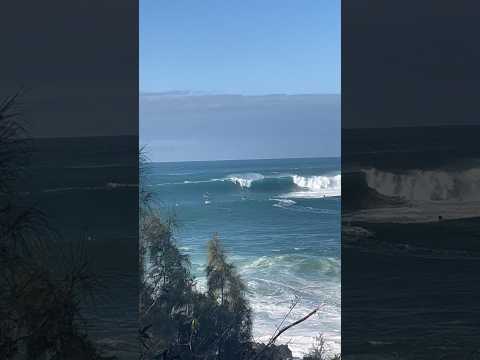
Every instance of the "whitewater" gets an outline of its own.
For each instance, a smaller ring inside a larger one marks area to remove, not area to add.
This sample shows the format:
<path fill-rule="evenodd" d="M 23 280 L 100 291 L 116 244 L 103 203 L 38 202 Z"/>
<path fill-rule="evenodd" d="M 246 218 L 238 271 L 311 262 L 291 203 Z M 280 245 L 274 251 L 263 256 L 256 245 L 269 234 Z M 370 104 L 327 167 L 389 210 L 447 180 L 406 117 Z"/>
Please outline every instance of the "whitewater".
<path fill-rule="evenodd" d="M 379 194 L 388 198 L 402 200 L 394 206 L 388 205 L 386 209 L 381 206 L 354 212 L 343 217 L 346 222 L 354 221 L 383 223 L 421 223 L 438 222 L 440 217 L 445 220 L 453 220 L 473 218 L 480 216 L 480 169 L 475 167 L 460 169 L 443 168 L 427 170 L 413 169 L 401 171 L 388 171 L 371 168 L 362 169 L 368 187 L 374 190 Z"/>
<path fill-rule="evenodd" d="M 295 356 L 300 356 L 309 350 L 316 335 L 323 334 L 332 353 L 340 352 L 340 208 L 341 180 L 339 159 L 285 159 L 277 160 L 221 161 L 212 162 L 153 163 L 149 181 L 157 194 L 162 213 L 174 214 L 179 225 L 175 238 L 181 250 L 190 256 L 192 268 L 199 290 L 205 290 L 206 242 L 218 231 L 229 256 L 247 285 L 249 300 L 253 310 L 253 334 L 256 341 L 267 341 L 288 311 L 292 301 L 299 301 L 286 323 L 296 320 L 315 308 L 321 306 L 319 314 L 289 331 L 279 338 L 279 343 L 287 343 Z"/>

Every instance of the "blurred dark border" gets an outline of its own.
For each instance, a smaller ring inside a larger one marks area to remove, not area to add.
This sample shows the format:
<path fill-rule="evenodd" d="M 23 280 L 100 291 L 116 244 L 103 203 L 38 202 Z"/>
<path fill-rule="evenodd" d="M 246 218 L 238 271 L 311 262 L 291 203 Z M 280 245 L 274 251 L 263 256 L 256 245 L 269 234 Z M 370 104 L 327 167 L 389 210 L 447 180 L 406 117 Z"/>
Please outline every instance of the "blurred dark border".
<path fill-rule="evenodd" d="M 75 331 L 96 349 L 91 351 L 106 357 L 115 356 L 120 359 L 138 358 L 137 334 L 138 306 L 138 2 L 125 0 L 57 0 L 35 1 L 20 0 L 1 3 L 0 97 L 2 101 L 18 93 L 14 116 L 26 131 L 21 137 L 28 140 L 28 161 L 17 165 L 25 171 L 14 179 L 14 192 L 23 205 L 41 210 L 55 236 L 45 235 L 45 241 L 50 247 L 47 259 L 35 263 L 49 274 L 53 289 L 62 289 L 61 271 L 57 267 L 67 268 L 75 258 L 95 280 L 94 297 L 87 300 L 81 294 L 70 302 L 79 306 L 79 313 L 75 315 Z M 35 330 L 37 334 L 31 336 L 35 345 L 18 345 L 12 352 L 32 358 L 41 354 L 41 346 L 48 347 L 57 340 L 48 339 Z M 63 359 L 67 351 L 75 353 L 76 358 L 83 358 L 81 346 L 72 343 L 56 355 Z M 10 334 L 2 334 L 1 348 Z M 45 327 L 53 331 L 53 326 L 47 318 Z M 36 252 L 31 257 L 40 257 Z M 40 296 L 37 303 L 42 304 Z"/>
<path fill-rule="evenodd" d="M 343 0 L 342 5 L 342 355 L 348 359 L 477 359 L 480 353 L 480 288 L 477 277 L 480 272 L 480 209 L 477 196 L 479 189 L 477 171 L 479 164 L 480 112 L 478 97 L 480 46 L 478 42 L 480 5 L 473 1 L 419 1 Z"/>

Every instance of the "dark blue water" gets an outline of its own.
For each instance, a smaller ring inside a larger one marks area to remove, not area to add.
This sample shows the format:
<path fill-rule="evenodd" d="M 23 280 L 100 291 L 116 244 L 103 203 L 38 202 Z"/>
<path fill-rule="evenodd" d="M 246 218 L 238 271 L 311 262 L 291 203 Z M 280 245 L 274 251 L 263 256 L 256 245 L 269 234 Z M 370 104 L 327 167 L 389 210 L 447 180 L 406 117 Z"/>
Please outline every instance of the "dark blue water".
<path fill-rule="evenodd" d="M 32 143 L 32 157 L 24 178 L 18 181 L 19 189 L 28 196 L 28 200 L 44 213 L 50 226 L 60 237 L 55 240 L 50 238 L 50 252 L 54 263 L 52 269 L 67 259 L 64 255 L 73 251 L 78 262 L 83 258 L 81 253 L 85 252 L 85 258 L 95 278 L 102 285 L 94 293 L 94 301 L 81 301 L 80 308 L 88 335 L 106 355 L 115 355 L 120 359 L 139 359 L 138 334 L 138 294 L 139 290 L 138 275 L 138 188 L 138 138 L 134 136 L 109 137 L 36 139 Z"/>
<path fill-rule="evenodd" d="M 176 232 L 176 240 L 180 248 L 191 257 L 193 271 L 202 290 L 205 286 L 204 275 L 207 241 L 218 231 L 229 256 L 248 285 L 250 301 L 254 311 L 254 335 L 257 340 L 267 341 L 287 311 L 293 298 L 300 298 L 289 320 L 294 320 L 322 304 L 321 313 L 288 332 L 280 339 L 280 343 L 288 342 L 295 355 L 307 350 L 312 345 L 312 338 L 320 333 L 324 334 L 334 351 L 339 351 L 340 342 L 340 159 L 287 159 L 283 160 L 260 160 L 166 163 L 153 163 L 147 180 L 158 194 L 160 208 L 164 214 L 175 214 L 179 226 Z"/>

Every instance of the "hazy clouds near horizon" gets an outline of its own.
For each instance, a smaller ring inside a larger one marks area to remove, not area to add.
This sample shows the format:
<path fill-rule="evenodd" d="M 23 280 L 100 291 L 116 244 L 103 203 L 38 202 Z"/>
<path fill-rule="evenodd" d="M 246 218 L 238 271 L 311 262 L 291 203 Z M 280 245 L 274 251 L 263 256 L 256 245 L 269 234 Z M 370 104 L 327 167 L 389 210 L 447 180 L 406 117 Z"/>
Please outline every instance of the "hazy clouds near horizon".
<path fill-rule="evenodd" d="M 152 161 L 186 161 L 209 160 L 301 157 L 323 157 L 340 156 L 340 95 L 271 95 L 253 96 L 231 95 L 194 95 L 182 92 L 170 92 L 166 93 L 140 94 L 140 144 L 147 145 L 149 155 Z"/>

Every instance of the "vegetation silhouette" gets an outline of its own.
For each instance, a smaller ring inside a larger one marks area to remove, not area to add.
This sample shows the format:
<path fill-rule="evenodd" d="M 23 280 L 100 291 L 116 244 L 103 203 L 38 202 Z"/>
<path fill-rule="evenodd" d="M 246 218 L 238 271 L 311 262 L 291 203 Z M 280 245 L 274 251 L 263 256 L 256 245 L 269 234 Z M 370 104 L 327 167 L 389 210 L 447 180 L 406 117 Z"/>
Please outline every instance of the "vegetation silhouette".
<path fill-rule="evenodd" d="M 74 248 L 66 246 L 63 252 L 57 258 L 51 251 L 54 244 L 58 244 L 59 236 L 50 226 L 46 216 L 19 187 L 19 183 L 28 172 L 31 144 L 21 118 L 23 90 L 20 90 L 0 103 L 0 290 L 0 359 L 43 359 L 47 360 L 66 359 L 108 359 L 96 347 L 87 334 L 80 306 L 86 296 L 93 296 L 99 284 L 98 278 L 90 271 L 85 252 L 81 245 Z"/>

